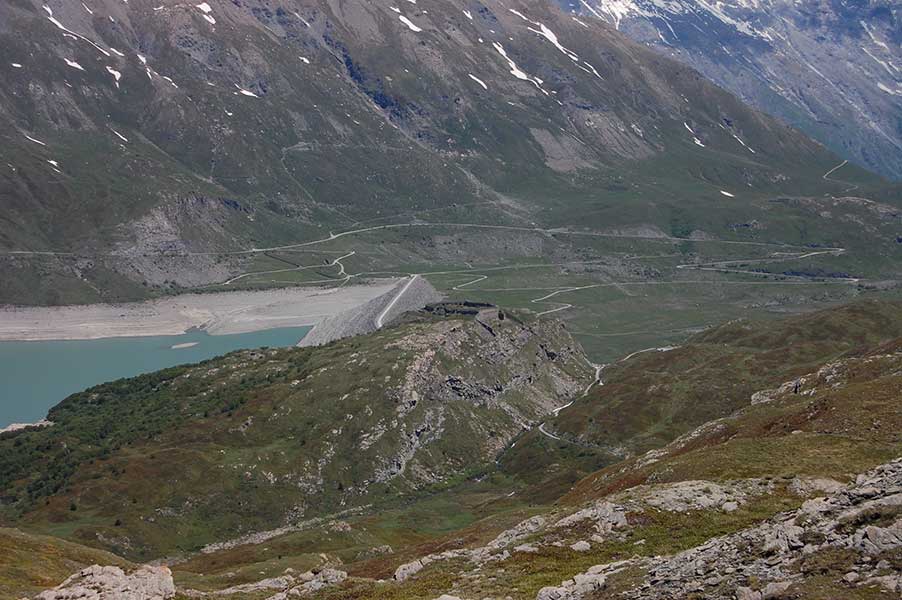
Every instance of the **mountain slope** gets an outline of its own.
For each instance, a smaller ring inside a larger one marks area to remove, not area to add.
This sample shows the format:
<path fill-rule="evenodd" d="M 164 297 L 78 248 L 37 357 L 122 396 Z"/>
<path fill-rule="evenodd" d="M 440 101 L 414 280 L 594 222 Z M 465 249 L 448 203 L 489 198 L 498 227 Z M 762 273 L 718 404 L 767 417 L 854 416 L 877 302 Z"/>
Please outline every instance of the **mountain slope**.
<path fill-rule="evenodd" d="M 580 222 L 592 227 L 668 227 L 679 215 L 727 216 L 730 208 L 711 203 L 711 194 L 818 195 L 850 187 L 821 177 L 839 161 L 805 136 L 751 110 L 686 68 L 634 44 L 599 23 L 581 24 L 542 2 L 423 2 L 400 8 L 389 3 L 294 1 L 275 7 L 261 1 L 203 4 L 100 1 L 86 3 L 19 1 L 0 6 L 0 47 L 9 60 L 0 66 L 6 83 L 0 93 L 0 134 L 3 138 L 0 198 L 6 210 L 0 226 L 4 302 L 53 303 L 132 299 L 164 291 L 225 281 L 235 274 L 265 269 L 272 261 L 301 259 L 331 232 L 391 224 L 439 222 L 558 227 Z M 379 272 L 437 259 L 420 241 L 441 239 L 427 228 L 420 237 L 376 231 L 359 245 L 352 272 Z M 880 181 L 850 168 L 841 175 L 866 190 Z"/>
<path fill-rule="evenodd" d="M 883 342 L 902 336 L 902 303 L 860 302 L 855 304 L 765 323 L 738 320 L 690 337 L 683 346 L 640 353 L 604 368 L 602 372 L 603 385 L 592 388 L 585 397 L 559 413 L 548 425 L 548 430 L 578 442 L 595 444 L 628 454 L 659 447 L 699 425 L 732 412 L 747 404 L 754 393 L 806 375 L 826 362 L 856 355 Z"/>
<path fill-rule="evenodd" d="M 838 154 L 858 164 L 897 180 L 902 178 L 902 33 L 902 16 L 897 3 L 887 0 L 844 2 L 837 0 L 760 0 L 712 3 L 701 0 L 589 0 L 585 2 L 558 0 L 560 5 L 585 16 L 603 19 L 633 39 L 689 65 L 759 109 L 779 117 L 819 140 Z"/>
<path fill-rule="evenodd" d="M 316 348 L 238 352 L 194 366 L 172 368 L 150 375 L 106 384 L 68 398 L 49 412 L 52 426 L 2 438 L 3 515 L 53 530 L 62 522 L 73 538 L 144 559 L 165 553 L 197 551 L 203 545 L 274 529 L 274 536 L 333 513 L 359 513 L 364 507 L 394 502 L 432 487 L 443 488 L 483 468 L 511 439 L 540 420 L 587 384 L 592 367 L 558 321 L 525 321 L 490 308 L 477 314 L 439 319 L 423 315 L 412 323 Z"/>

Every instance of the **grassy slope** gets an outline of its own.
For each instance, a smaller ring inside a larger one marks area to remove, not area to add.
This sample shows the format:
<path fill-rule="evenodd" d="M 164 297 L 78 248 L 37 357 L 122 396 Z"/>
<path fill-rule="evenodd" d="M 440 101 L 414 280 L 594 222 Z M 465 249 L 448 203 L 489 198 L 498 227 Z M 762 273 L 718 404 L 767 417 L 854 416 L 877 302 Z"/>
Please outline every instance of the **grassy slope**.
<path fill-rule="evenodd" d="M 658 460 L 644 464 L 641 457 L 602 470 L 584 479 L 564 498 L 565 502 L 577 502 L 648 481 L 663 482 L 696 479 L 724 479 L 758 477 L 791 478 L 798 475 L 844 479 L 902 454 L 902 414 L 899 410 L 899 400 L 902 396 L 902 378 L 898 369 L 902 355 L 902 337 L 874 347 L 860 357 L 842 359 L 838 368 L 810 371 L 798 394 L 788 391 L 776 395 L 774 400 L 746 407 L 730 416 L 703 427 L 695 434 L 666 446 Z"/>
<path fill-rule="evenodd" d="M 57 585 L 74 572 L 91 564 L 112 565 L 124 567 L 129 566 L 129 562 L 113 554 L 53 537 L 26 533 L 16 529 L 0 528 L 0 598 L 18 598 L 27 593 L 34 593 Z"/>
<path fill-rule="evenodd" d="M 589 395 L 562 412 L 553 423 L 553 430 L 584 442 L 612 447 L 624 444 L 636 452 L 658 447 L 696 426 L 745 406 L 753 392 L 782 384 L 832 360 L 857 354 L 881 341 L 902 335 L 902 303 L 861 302 L 836 309 L 828 309 L 808 315 L 765 322 L 736 321 L 692 337 L 683 346 L 668 352 L 646 352 L 610 366 L 603 372 L 604 386 L 594 388 Z"/>
<path fill-rule="evenodd" d="M 530 484 L 527 492 L 535 501 L 550 502 L 597 469 L 619 463 L 626 456 L 662 446 L 702 424 L 747 406 L 753 392 L 776 387 L 819 368 L 830 361 L 858 355 L 902 333 L 902 311 L 898 302 L 865 301 L 804 315 L 766 320 L 736 321 L 693 336 L 682 347 L 666 352 L 645 352 L 605 367 L 602 374 L 605 385 L 595 387 L 547 422 L 547 430 L 564 439 L 554 440 L 534 430 L 526 433 L 500 459 L 504 471 L 521 477 Z"/>

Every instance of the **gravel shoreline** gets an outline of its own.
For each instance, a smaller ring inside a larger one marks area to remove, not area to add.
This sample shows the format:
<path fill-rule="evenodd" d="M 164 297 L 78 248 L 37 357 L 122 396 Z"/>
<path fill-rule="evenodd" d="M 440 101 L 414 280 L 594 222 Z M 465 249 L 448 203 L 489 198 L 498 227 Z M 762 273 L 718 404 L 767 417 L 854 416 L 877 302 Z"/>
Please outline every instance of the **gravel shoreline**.
<path fill-rule="evenodd" d="M 315 325 L 325 319 L 360 306 L 394 289 L 399 279 L 388 280 L 331 288 L 294 287 L 274 290 L 227 292 L 208 294 L 188 294 L 139 303 L 107 304 L 55 307 L 0 307 L 0 341 L 81 340 L 120 337 L 179 335 L 193 328 L 201 328 L 213 335 L 244 333 L 274 328 Z"/>

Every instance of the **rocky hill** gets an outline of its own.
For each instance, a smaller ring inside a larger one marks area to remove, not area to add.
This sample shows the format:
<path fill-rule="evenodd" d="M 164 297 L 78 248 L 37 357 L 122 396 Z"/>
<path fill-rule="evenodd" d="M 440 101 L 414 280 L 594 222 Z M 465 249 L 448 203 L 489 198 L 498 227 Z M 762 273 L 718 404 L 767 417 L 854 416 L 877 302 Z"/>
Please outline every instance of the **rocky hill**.
<path fill-rule="evenodd" d="M 96 544 L 137 560 L 169 553 L 222 549 L 274 537 L 334 513 L 356 514 L 365 508 L 448 485 L 484 469 L 511 440 L 567 401 L 590 381 L 593 368 L 559 322 L 526 320 L 491 308 L 474 315 L 439 319 L 427 316 L 397 327 L 313 349 L 241 351 L 219 359 L 100 386 L 68 398 L 49 412 L 50 426 L 15 435 L 2 434 L 2 511 L 7 518 L 34 523 L 66 522 L 74 540 Z"/>
<path fill-rule="evenodd" d="M 71 598 L 89 588 L 104 598 L 146 598 L 150 595 L 115 596 L 121 585 L 158 590 L 163 598 L 232 597 L 279 600 L 292 597 L 417 599 L 506 597 L 545 600 L 609 598 L 896 598 L 902 587 L 902 520 L 898 510 L 901 485 L 902 312 L 897 304 L 870 302 L 770 323 L 731 323 L 698 336 L 685 349 L 718 345 L 726 360 L 699 356 L 693 366 L 677 349 L 637 354 L 592 383 L 593 370 L 559 324 L 491 310 L 434 310 L 370 335 L 309 349 L 247 353 L 96 388 L 69 399 L 51 412 L 52 427 L 3 434 L 0 445 L 4 479 L 3 519 L 20 530 L 0 530 L 0 547 L 17 548 L 11 563 L 0 554 L 0 594 L 20 595 L 59 585 L 44 598 Z M 567 484 L 562 472 L 574 474 L 589 466 L 600 440 L 565 432 L 575 410 L 591 423 L 608 403 L 637 413 L 654 405 L 662 433 L 649 437 L 646 425 L 620 442 L 623 452 L 586 476 Z M 708 403 L 693 427 L 660 409 L 670 401 L 649 381 L 647 395 L 632 394 L 621 384 L 642 372 L 705 389 L 694 401 Z M 768 352 L 784 363 L 771 375 L 736 382 L 741 401 L 718 387 L 741 364 L 766 374 Z M 163 561 L 171 570 L 144 568 L 93 548 L 104 548 L 140 562 Z M 37 568 L 46 554 L 57 583 Z M 348 368 L 357 370 L 359 385 L 346 381 Z"/>
<path fill-rule="evenodd" d="M 560 5 L 589 19 L 602 19 L 634 39 L 692 67 L 757 108 L 783 119 L 819 140 L 846 159 L 897 180 L 902 179 L 902 49 L 902 14 L 897 3 L 890 0 L 847 2 L 836 0 L 748 0 L 711 3 L 700 0 L 589 0 L 585 2 L 558 0 Z"/>
<path fill-rule="evenodd" d="M 0 227 L 0 302 L 49 304 L 128 299 L 220 283 L 247 284 L 238 274 L 295 272 L 301 282 L 342 281 L 362 273 L 409 272 L 409 264 L 452 262 L 473 238 L 496 261 L 519 255 L 519 249 L 497 243 L 497 231 L 471 229 L 447 251 L 447 233 L 423 227 L 432 223 L 492 224 L 501 226 L 671 231 L 680 236 L 732 222 L 737 213 L 726 198 L 835 194 L 855 184 L 863 195 L 883 183 L 861 170 L 844 167 L 840 183 L 821 177 L 840 160 L 800 133 L 754 111 L 689 68 L 635 44 L 601 22 L 578 20 L 541 0 L 387 2 L 306 0 L 221 2 L 20 0 L 0 5 L 3 88 L 0 92 L 0 198 L 5 212 Z M 322 257 L 323 243 L 358 229 L 366 233 L 350 254 Z M 771 213 L 749 202 L 750 221 Z"/>

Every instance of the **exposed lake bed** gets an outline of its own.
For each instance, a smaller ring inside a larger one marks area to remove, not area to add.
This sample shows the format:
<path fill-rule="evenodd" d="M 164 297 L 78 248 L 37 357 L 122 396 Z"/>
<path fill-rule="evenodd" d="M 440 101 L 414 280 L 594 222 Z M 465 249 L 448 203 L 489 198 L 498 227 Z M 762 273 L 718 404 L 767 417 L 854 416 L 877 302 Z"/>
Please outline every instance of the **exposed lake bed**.
<path fill-rule="evenodd" d="M 213 335 L 244 333 L 266 329 L 315 325 L 326 318 L 360 305 L 391 290 L 399 280 L 388 279 L 377 282 L 328 288 L 299 287 L 260 291 L 243 291 L 180 295 L 139 303 L 102 304 L 50 307 L 23 307 L 9 306 L 0 308 L 0 341 L 77 340 L 123 337 L 178 335 L 195 328 L 202 329 Z"/>

